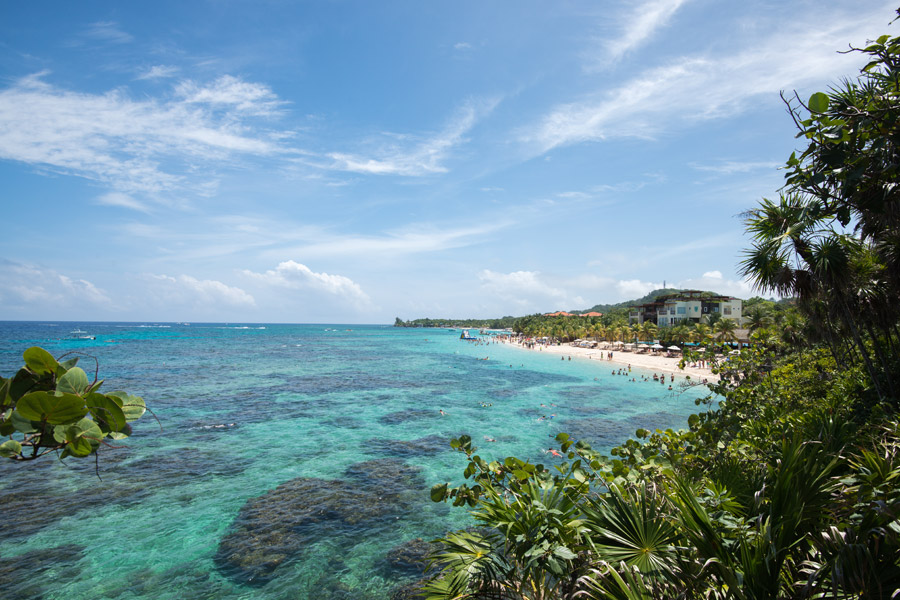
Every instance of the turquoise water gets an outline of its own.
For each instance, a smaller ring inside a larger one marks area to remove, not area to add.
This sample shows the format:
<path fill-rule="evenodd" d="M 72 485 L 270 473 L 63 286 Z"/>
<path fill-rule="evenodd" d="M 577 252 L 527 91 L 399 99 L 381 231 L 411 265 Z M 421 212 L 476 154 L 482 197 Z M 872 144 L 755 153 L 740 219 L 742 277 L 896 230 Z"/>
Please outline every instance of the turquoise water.
<path fill-rule="evenodd" d="M 612 375 L 609 362 L 573 360 L 498 344 L 474 344 L 458 340 L 459 332 L 370 326 L 284 325 L 143 325 L 120 323 L 0 323 L 0 373 L 9 377 L 21 366 L 25 348 L 39 344 L 55 355 L 76 351 L 97 359 L 105 390 L 123 389 L 142 396 L 160 421 L 144 416 L 122 448 L 102 451 L 97 478 L 94 461 L 46 459 L 33 463 L 0 462 L 0 597 L 53 599 L 332 598 L 385 599 L 422 576 L 416 565 L 398 558 L 398 551 L 417 538 L 430 539 L 469 524 L 465 511 L 430 502 L 428 491 L 435 482 L 460 482 L 465 461 L 446 444 L 450 438 L 467 432 L 485 458 L 519 457 L 552 465 L 546 451 L 559 431 L 570 432 L 604 451 L 628 438 L 638 427 L 684 427 L 698 392 L 674 393 L 660 385 Z M 76 328 L 97 339 L 71 339 Z M 82 358 L 80 365 L 91 374 L 93 358 Z"/>

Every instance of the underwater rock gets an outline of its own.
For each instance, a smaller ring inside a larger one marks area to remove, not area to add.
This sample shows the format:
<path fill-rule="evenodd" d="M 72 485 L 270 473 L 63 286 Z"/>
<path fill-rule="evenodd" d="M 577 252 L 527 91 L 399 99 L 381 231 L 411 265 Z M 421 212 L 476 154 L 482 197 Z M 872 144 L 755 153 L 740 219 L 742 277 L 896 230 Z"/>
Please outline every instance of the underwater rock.
<path fill-rule="evenodd" d="M 440 543 L 427 541 L 421 538 L 414 538 L 389 550 L 385 558 L 389 569 L 392 573 L 398 573 L 405 576 L 428 574 L 437 570 L 435 567 L 426 573 L 430 554 L 440 548 Z"/>
<path fill-rule="evenodd" d="M 560 424 L 560 431 L 568 433 L 573 440 L 583 440 L 589 443 L 596 449 L 616 445 L 634 433 L 627 422 L 599 417 L 590 417 L 586 418 L 566 420 Z"/>
<path fill-rule="evenodd" d="M 284 483 L 264 495 L 249 500 L 241 509 L 230 530 L 221 540 L 214 560 L 221 571 L 241 583 L 262 584 L 270 580 L 279 566 L 297 557 L 309 546 L 322 539 L 345 539 L 348 544 L 356 543 L 360 527 L 371 528 L 389 525 L 411 508 L 413 502 L 419 500 L 425 484 L 419 469 L 396 459 L 384 458 L 357 463 L 347 468 L 345 480 L 329 480 L 310 478 L 297 478 Z"/>
<path fill-rule="evenodd" d="M 37 599 L 42 598 L 43 594 L 53 592 L 53 582 L 76 579 L 79 571 L 76 564 L 83 556 L 86 547 L 75 545 L 66 545 L 47 549 L 37 550 L 6 559 L 0 559 L 0 588 L 6 598 Z"/>
<path fill-rule="evenodd" d="M 389 596 L 390 600 L 422 600 L 425 596 L 422 588 L 426 581 L 427 580 L 423 579 L 413 583 L 407 584 L 394 589 Z"/>
<path fill-rule="evenodd" d="M 418 420 L 426 418 L 439 416 L 438 410 L 414 409 L 408 409 L 385 414 L 378 419 L 381 423 L 390 425 L 403 423 L 414 420 Z"/>
<path fill-rule="evenodd" d="M 379 453 L 406 456 L 410 455 L 417 456 L 433 455 L 446 450 L 450 449 L 449 442 L 450 438 L 438 435 L 432 435 L 412 440 L 399 440 L 380 438 L 372 438 L 366 442 L 367 449 Z"/>

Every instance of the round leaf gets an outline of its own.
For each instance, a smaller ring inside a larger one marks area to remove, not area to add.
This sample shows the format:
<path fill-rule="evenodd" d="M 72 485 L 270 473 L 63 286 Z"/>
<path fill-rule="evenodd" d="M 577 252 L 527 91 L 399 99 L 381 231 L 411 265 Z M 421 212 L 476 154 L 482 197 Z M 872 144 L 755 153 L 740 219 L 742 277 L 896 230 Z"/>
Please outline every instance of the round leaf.
<path fill-rule="evenodd" d="M 809 99 L 808 105 L 811 112 L 818 113 L 823 113 L 828 109 L 829 101 L 828 96 L 821 92 L 816 92 Z"/>
<path fill-rule="evenodd" d="M 15 413 L 26 419 L 33 421 L 45 421 L 52 425 L 71 423 L 85 416 L 87 412 L 83 399 L 75 395 L 65 393 L 59 396 L 46 392 L 32 392 L 24 396 L 18 401 Z"/>
<path fill-rule="evenodd" d="M 18 441 L 14 440 L 8 440 L 0 444 L 0 457 L 8 458 L 20 454 L 22 449 L 21 445 Z"/>
<path fill-rule="evenodd" d="M 48 373 L 52 373 L 56 371 L 58 364 L 54 357 L 45 350 L 39 347 L 31 347 L 24 352 L 23 356 L 26 366 L 33 372 L 37 374 Z"/>
<path fill-rule="evenodd" d="M 80 367 L 74 367 L 61 376 L 57 383 L 57 391 L 81 396 L 90 385 L 87 375 Z"/>
<path fill-rule="evenodd" d="M 130 422 L 140 418 L 146 411 L 146 406 L 144 401 L 141 397 L 128 394 L 122 391 L 114 391 L 106 394 L 108 397 L 117 398 L 121 401 L 120 405 L 127 421 Z"/>
<path fill-rule="evenodd" d="M 443 501 L 446 495 L 447 487 L 448 487 L 446 483 L 441 484 L 437 484 L 432 487 L 430 494 L 431 500 L 435 502 L 439 502 Z"/>
<path fill-rule="evenodd" d="M 126 425 L 126 417 L 121 407 L 114 400 L 102 394 L 92 393 L 86 397 L 85 402 L 96 422 L 100 425 L 101 429 L 107 431 L 119 431 Z"/>

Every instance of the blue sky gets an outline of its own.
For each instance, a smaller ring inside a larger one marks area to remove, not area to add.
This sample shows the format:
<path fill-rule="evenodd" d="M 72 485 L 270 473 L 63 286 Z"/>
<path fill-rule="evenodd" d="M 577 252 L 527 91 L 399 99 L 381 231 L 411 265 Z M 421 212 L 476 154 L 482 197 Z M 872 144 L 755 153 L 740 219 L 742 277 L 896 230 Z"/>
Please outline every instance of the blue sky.
<path fill-rule="evenodd" d="M 0 177 L 5 232 L 0 243 L 0 319 L 380 323 L 427 316 L 486 317 L 582 308 L 635 298 L 663 285 L 709 289 L 746 298 L 755 293 L 736 273 L 745 239 L 740 214 L 782 186 L 784 160 L 800 145 L 778 92 L 795 90 L 803 98 L 859 71 L 861 56 L 836 52 L 886 33 L 897 35 L 892 3 L 863 0 L 804 2 L 669 0 L 586 2 L 301 2 L 223 0 L 206 2 L 6 2 L 0 8 Z"/>

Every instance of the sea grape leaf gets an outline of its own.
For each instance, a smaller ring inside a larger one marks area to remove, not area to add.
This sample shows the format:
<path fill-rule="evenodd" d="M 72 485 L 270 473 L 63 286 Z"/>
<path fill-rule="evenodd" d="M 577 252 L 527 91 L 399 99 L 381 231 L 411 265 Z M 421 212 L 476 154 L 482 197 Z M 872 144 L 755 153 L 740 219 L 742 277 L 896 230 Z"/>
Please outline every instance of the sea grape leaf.
<path fill-rule="evenodd" d="M 113 431 L 107 434 L 111 439 L 116 440 L 120 440 L 124 439 L 128 437 L 132 434 L 132 428 L 127 422 L 121 429 L 117 431 Z"/>
<path fill-rule="evenodd" d="M 26 366 L 33 372 L 38 374 L 49 373 L 54 373 L 59 365 L 53 356 L 45 350 L 39 347 L 30 347 L 23 354 Z"/>
<path fill-rule="evenodd" d="M 58 396 L 48 392 L 41 391 L 28 393 L 18 401 L 15 413 L 26 419 L 33 421 L 45 421 L 51 425 L 66 424 L 77 420 L 85 416 L 88 412 L 83 399 L 76 395 L 64 393 Z"/>
<path fill-rule="evenodd" d="M 83 437 L 79 437 L 66 445 L 62 455 L 63 459 L 67 456 L 85 457 L 91 453 L 94 447 L 89 440 Z"/>
<path fill-rule="evenodd" d="M 98 423 L 102 429 L 109 431 L 119 431 L 125 426 L 126 418 L 122 408 L 114 400 L 102 394 L 96 393 L 89 393 L 85 400 L 85 403 L 94 417 L 94 421 Z"/>
<path fill-rule="evenodd" d="M 817 92 L 810 96 L 808 104 L 810 111 L 816 113 L 823 113 L 828 109 L 829 99 L 827 95 L 821 92 Z"/>
<path fill-rule="evenodd" d="M 20 413 L 14 411 L 10 417 L 9 422 L 13 425 L 15 430 L 21 433 L 33 433 L 38 430 L 30 419 L 27 419 L 19 414 Z"/>
<path fill-rule="evenodd" d="M 80 367 L 74 367 L 61 376 L 57 383 L 57 391 L 81 396 L 89 386 L 90 388 L 90 383 L 86 374 Z"/>
<path fill-rule="evenodd" d="M 19 370 L 10 382 L 9 397 L 15 402 L 34 388 L 37 382 L 34 374 L 23 368 Z"/>
<path fill-rule="evenodd" d="M 135 420 L 142 416 L 146 411 L 146 406 L 144 400 L 139 396 L 130 395 L 126 392 L 119 390 L 107 393 L 106 396 L 117 398 L 122 401 L 120 405 L 125 415 L 126 421 L 130 422 Z"/>
<path fill-rule="evenodd" d="M 22 449 L 21 445 L 18 441 L 14 440 L 8 440 L 0 444 L 0 457 L 7 458 L 20 454 Z"/>
<path fill-rule="evenodd" d="M 432 487 L 430 494 L 431 500 L 435 502 L 441 502 L 446 496 L 447 489 L 448 485 L 445 483 L 441 484 L 437 484 Z"/>
<path fill-rule="evenodd" d="M 79 357 L 74 357 L 58 363 L 60 367 L 67 371 L 75 366 L 79 362 Z"/>

